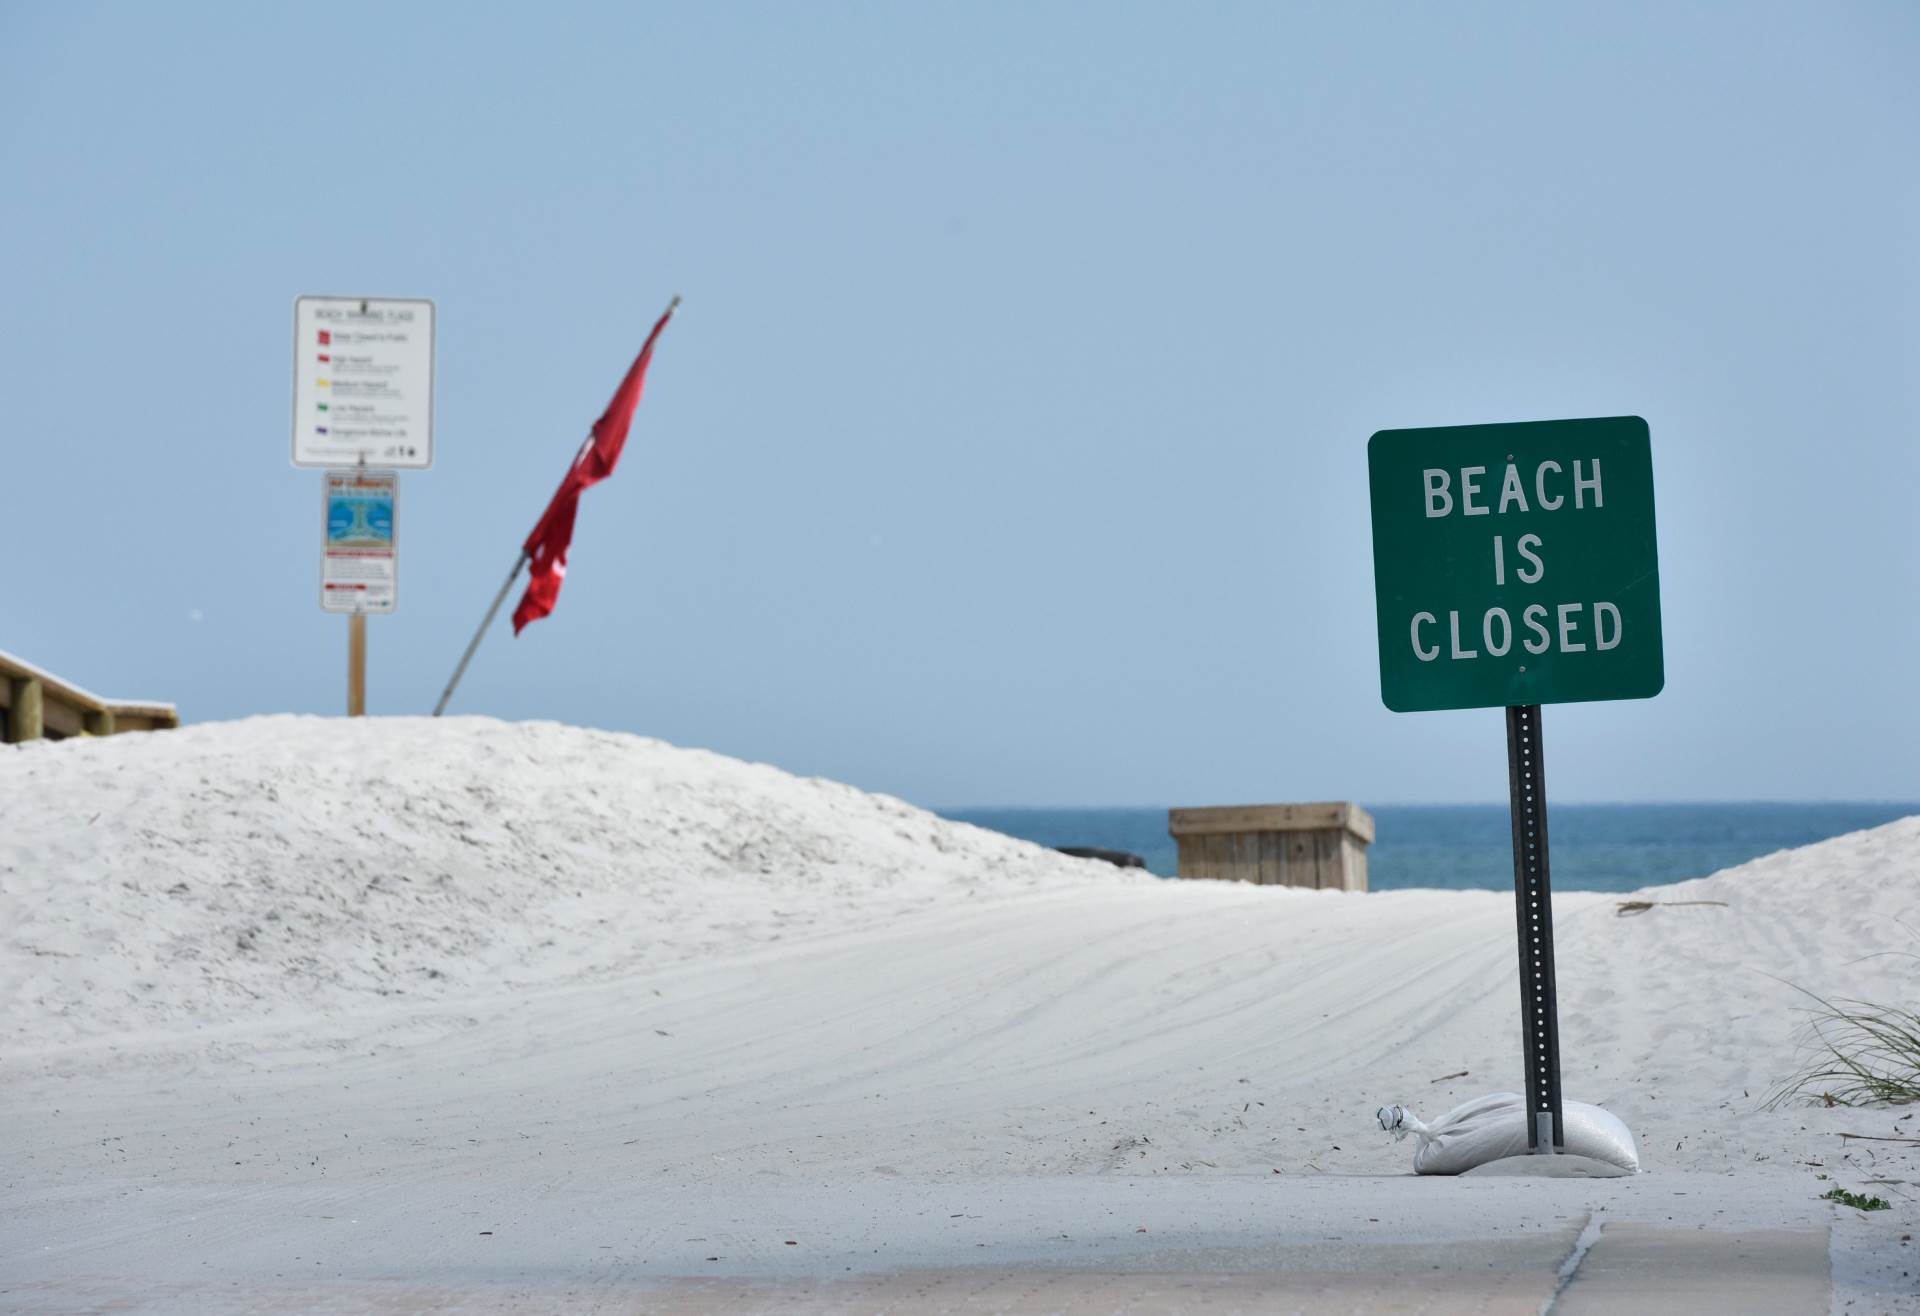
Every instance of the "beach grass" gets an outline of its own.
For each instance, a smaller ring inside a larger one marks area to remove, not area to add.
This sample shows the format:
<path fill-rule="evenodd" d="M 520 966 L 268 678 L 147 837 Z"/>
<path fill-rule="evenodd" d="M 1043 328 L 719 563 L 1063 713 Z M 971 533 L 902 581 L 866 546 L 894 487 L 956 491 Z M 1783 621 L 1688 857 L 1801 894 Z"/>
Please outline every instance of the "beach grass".
<path fill-rule="evenodd" d="M 1861 1106 L 1879 1104 L 1905 1104 L 1920 1101 L 1920 1008 L 1826 997 L 1795 987 L 1815 1003 L 1811 1010 L 1809 1045 L 1816 1055 L 1806 1066 L 1783 1083 L 1768 1099 L 1764 1108 L 1772 1109 L 1799 1098 L 1826 1105 Z M 1894 952 L 1919 961 L 1920 954 Z"/>

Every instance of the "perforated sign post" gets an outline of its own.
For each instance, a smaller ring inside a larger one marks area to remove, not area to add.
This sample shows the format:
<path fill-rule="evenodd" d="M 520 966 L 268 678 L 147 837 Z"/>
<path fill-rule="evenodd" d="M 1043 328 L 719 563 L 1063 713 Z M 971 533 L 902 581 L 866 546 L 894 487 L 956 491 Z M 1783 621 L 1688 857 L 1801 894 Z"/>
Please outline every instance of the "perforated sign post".
<path fill-rule="evenodd" d="M 1404 712 L 1498 706 L 1505 709 L 1530 1145 L 1539 1153 L 1564 1147 L 1541 708 L 1549 703 L 1652 697 L 1662 689 L 1664 676 L 1649 429 L 1639 417 L 1604 418 L 1382 431 L 1369 440 L 1369 460 L 1381 693 L 1387 708 Z"/>

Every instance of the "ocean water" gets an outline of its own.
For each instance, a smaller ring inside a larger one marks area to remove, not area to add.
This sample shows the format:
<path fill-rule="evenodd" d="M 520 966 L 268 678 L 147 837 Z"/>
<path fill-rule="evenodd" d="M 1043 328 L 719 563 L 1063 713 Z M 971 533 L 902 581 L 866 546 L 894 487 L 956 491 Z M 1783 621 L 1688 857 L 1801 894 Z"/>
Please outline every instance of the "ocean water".
<path fill-rule="evenodd" d="M 1917 803 L 1738 803 L 1649 805 L 1553 805 L 1548 813 L 1552 878 L 1555 888 L 1617 892 L 1704 876 L 1778 850 L 1804 845 L 1920 813 Z M 1508 813 L 1505 805 L 1370 807 L 1378 837 L 1369 851 L 1369 885 L 1374 890 L 1420 887 L 1512 889 L 1512 861 Z M 1112 809 L 962 809 L 941 811 L 942 815 L 1050 846 L 1099 846 L 1140 854 L 1154 873 L 1176 876 L 1177 856 L 1164 809 L 1116 808 Z"/>

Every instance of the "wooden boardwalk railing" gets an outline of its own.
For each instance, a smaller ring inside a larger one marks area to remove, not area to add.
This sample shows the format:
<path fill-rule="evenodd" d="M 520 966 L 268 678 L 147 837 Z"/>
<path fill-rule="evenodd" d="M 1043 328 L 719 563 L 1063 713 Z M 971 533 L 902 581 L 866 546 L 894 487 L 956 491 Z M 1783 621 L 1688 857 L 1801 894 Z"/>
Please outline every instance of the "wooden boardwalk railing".
<path fill-rule="evenodd" d="M 173 703 L 105 699 L 0 650 L 0 721 L 7 744 L 46 738 L 57 739 L 81 735 L 108 735 L 129 731 L 167 729 L 179 726 L 179 715 Z"/>

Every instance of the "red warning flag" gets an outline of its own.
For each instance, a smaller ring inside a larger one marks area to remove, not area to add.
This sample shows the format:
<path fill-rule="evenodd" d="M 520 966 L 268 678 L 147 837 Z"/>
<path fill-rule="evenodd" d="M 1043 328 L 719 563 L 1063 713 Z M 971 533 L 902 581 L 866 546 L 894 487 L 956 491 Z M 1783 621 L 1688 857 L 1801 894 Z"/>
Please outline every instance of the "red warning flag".
<path fill-rule="evenodd" d="M 680 303 L 677 296 L 654 326 L 614 396 L 575 457 L 574 462 L 522 548 L 530 561 L 530 582 L 512 617 L 516 635 L 529 623 L 552 613 L 564 578 L 580 492 L 612 474 L 622 452 L 642 390 L 656 340 Z"/>

